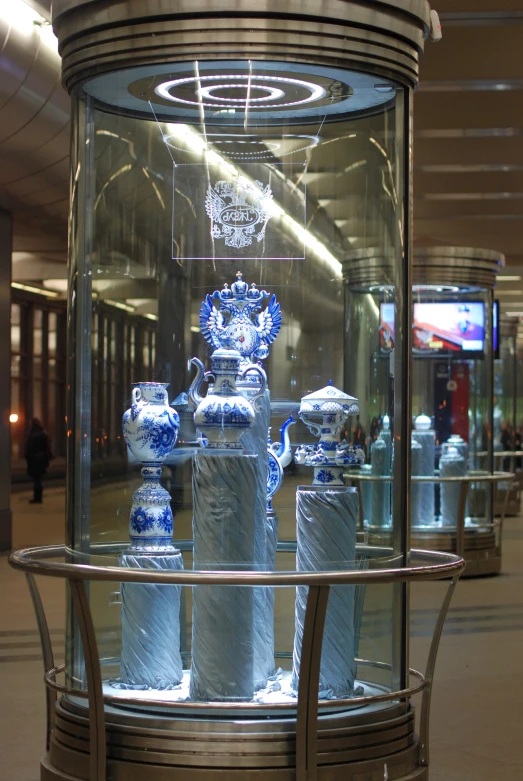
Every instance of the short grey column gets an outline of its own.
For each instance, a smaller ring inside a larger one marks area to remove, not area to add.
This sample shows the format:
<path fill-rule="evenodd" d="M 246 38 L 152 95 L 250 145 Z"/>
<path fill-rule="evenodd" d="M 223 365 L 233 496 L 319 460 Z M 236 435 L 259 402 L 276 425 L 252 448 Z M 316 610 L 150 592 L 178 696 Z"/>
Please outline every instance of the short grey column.
<path fill-rule="evenodd" d="M 121 583 L 122 612 L 122 642 L 120 682 L 127 688 L 166 690 L 177 685 L 182 681 L 183 668 L 180 650 L 180 608 L 181 586 L 140 583 Z M 182 553 L 174 548 L 154 552 L 130 551 L 122 553 L 119 558 L 120 566 L 160 571 L 183 571 Z"/>
<path fill-rule="evenodd" d="M 193 506 L 194 570 L 252 570 L 255 551 L 255 515 L 257 455 L 220 455 L 203 452 L 193 457 Z M 190 697 L 196 701 L 227 701 L 251 700 L 254 693 L 254 608 L 253 589 L 249 587 L 197 585 L 193 589 L 192 662 L 191 668 Z"/>
<path fill-rule="evenodd" d="M 440 494 L 440 502 L 441 522 L 444 527 L 457 527 L 459 501 L 461 486 L 461 482 L 451 482 L 449 483 L 441 483 Z M 440 477 L 462 477 L 466 475 L 466 462 L 464 457 L 460 455 L 456 448 L 450 447 L 446 453 L 440 459 Z"/>
<path fill-rule="evenodd" d="M 356 534 L 359 512 L 359 499 L 357 489 L 344 487 L 327 489 L 299 486 L 297 490 L 297 571 L 327 571 L 347 569 L 356 558 Z M 354 611 L 355 586 L 335 586 L 330 589 L 324 632 L 320 672 L 320 694 L 338 697 L 352 696 L 356 669 L 354 646 L 355 638 Z M 298 689 L 301 652 L 308 588 L 300 586 L 297 590 L 295 614 L 295 636 L 293 658 L 292 687 Z"/>

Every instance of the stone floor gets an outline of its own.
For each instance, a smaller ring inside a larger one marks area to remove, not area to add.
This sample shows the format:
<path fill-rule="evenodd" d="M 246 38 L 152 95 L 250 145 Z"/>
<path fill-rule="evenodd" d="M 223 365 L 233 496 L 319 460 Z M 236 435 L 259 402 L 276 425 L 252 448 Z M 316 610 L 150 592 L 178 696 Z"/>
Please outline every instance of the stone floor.
<path fill-rule="evenodd" d="M 523 781 L 521 706 L 523 695 L 523 521 L 521 517 L 506 520 L 504 534 L 503 574 L 499 577 L 460 581 L 452 604 L 441 645 L 434 688 L 431 727 L 431 781 Z M 2 598 L 0 633 L 0 734 L 2 738 L 2 781 L 37 781 L 39 758 L 43 750 L 45 711 L 42 665 L 35 621 L 23 576 L 8 567 L 6 556 L 0 556 L 0 591 Z M 60 487 L 47 490 L 43 506 L 28 505 L 28 493 L 15 493 L 13 497 L 14 547 L 62 542 L 64 535 L 64 491 Z M 411 667 L 423 669 L 437 610 L 445 589 L 445 584 L 420 584 L 411 591 Z M 62 581 L 43 578 L 40 582 L 58 661 L 63 656 L 64 586 Z M 119 490 L 105 486 L 93 500 L 101 512 L 107 507 L 119 514 Z"/>

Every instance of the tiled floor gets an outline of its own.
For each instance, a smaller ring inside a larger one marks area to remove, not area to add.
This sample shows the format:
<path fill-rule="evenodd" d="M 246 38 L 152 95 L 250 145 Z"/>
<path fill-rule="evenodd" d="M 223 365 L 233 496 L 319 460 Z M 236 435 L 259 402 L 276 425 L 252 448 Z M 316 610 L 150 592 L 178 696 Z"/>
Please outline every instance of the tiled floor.
<path fill-rule="evenodd" d="M 505 527 L 503 570 L 502 576 L 459 582 L 441 645 L 433 696 L 431 732 L 431 781 L 523 781 L 523 763 L 521 713 L 523 692 L 523 517 L 507 520 Z M 2 781 L 37 781 L 39 760 L 43 748 L 45 715 L 41 660 L 35 622 L 24 577 L 7 566 L 7 557 L 1 556 L 0 561 L 1 626 L 0 631 L 0 730 L 2 748 Z M 47 490 L 45 505 L 28 505 L 29 494 L 13 494 L 14 542 L 17 547 L 34 544 L 57 543 L 63 540 L 64 496 L 63 488 Z M 418 585 L 412 593 L 412 622 L 411 667 L 423 669 L 432 628 L 445 584 Z M 63 651 L 64 587 L 61 580 L 39 579 L 58 658 Z"/>

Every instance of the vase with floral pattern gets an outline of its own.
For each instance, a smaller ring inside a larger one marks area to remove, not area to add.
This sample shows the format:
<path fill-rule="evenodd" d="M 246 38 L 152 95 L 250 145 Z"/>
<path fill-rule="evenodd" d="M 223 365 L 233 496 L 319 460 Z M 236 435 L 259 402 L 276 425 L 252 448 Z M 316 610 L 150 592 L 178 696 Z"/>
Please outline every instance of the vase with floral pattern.
<path fill-rule="evenodd" d="M 133 405 L 125 412 L 122 420 L 123 434 L 129 451 L 142 465 L 141 471 L 144 482 L 133 494 L 130 518 L 130 528 L 131 548 L 137 550 L 156 551 L 172 547 L 173 519 L 169 492 L 160 485 L 163 461 L 170 456 L 176 445 L 179 428 L 179 415 L 168 405 L 167 384 L 149 382 L 139 384 L 132 390 Z"/>

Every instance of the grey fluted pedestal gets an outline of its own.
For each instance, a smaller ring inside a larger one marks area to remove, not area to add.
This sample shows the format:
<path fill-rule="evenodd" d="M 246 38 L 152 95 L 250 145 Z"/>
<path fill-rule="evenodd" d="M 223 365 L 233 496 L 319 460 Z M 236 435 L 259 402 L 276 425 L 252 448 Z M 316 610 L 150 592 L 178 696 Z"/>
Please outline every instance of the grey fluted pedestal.
<path fill-rule="evenodd" d="M 326 489 L 300 485 L 297 490 L 297 571 L 323 571 L 342 570 L 354 565 L 356 550 L 356 534 L 359 512 L 358 489 L 345 487 Z M 323 639 L 320 673 L 320 692 L 336 697 L 350 696 L 353 692 L 356 669 L 354 645 L 355 639 L 354 612 L 355 586 L 335 586 L 330 589 Z M 292 684 L 294 689 L 298 689 L 301 649 L 308 587 L 297 587 Z"/>
<path fill-rule="evenodd" d="M 242 434 L 241 441 L 242 446 L 247 453 L 255 453 L 258 457 L 258 466 L 255 480 L 256 484 L 255 505 L 255 548 L 253 569 L 264 571 L 269 561 L 268 548 L 272 543 L 268 536 L 272 535 L 273 531 L 267 527 L 267 474 L 268 470 L 267 449 L 267 441 L 270 422 L 270 391 L 266 389 L 265 394 L 254 402 L 256 414 L 254 424 Z M 253 630 L 255 677 L 255 689 L 266 687 L 268 676 L 274 672 L 274 649 L 273 632 L 267 632 L 267 627 L 274 625 L 274 598 L 269 589 L 258 588 L 254 590 L 254 621 Z M 249 399 L 249 384 L 239 384 L 238 389 Z M 258 385 L 251 385 L 253 391 L 257 391 Z M 274 566 L 268 566 L 272 570 Z"/>
<path fill-rule="evenodd" d="M 125 686 L 147 689 L 169 689 L 181 682 L 183 670 L 180 648 L 180 608 L 181 586 L 138 583 L 122 583 L 121 589 L 122 609 L 122 642 L 120 682 Z M 173 548 L 155 552 L 128 551 L 120 555 L 119 566 L 155 570 L 183 570 L 183 562 L 181 552 Z"/>
<path fill-rule="evenodd" d="M 255 513 L 257 456 L 242 454 L 220 454 L 202 453 L 193 457 L 193 507 L 194 569 L 199 570 L 252 570 L 255 551 Z M 255 627 L 253 589 L 248 587 L 206 586 L 200 585 L 193 588 L 192 661 L 191 669 L 190 698 L 196 701 L 232 701 L 251 700 L 255 689 L 254 666 L 254 643 Z M 260 634 L 263 627 L 257 627 Z"/>

